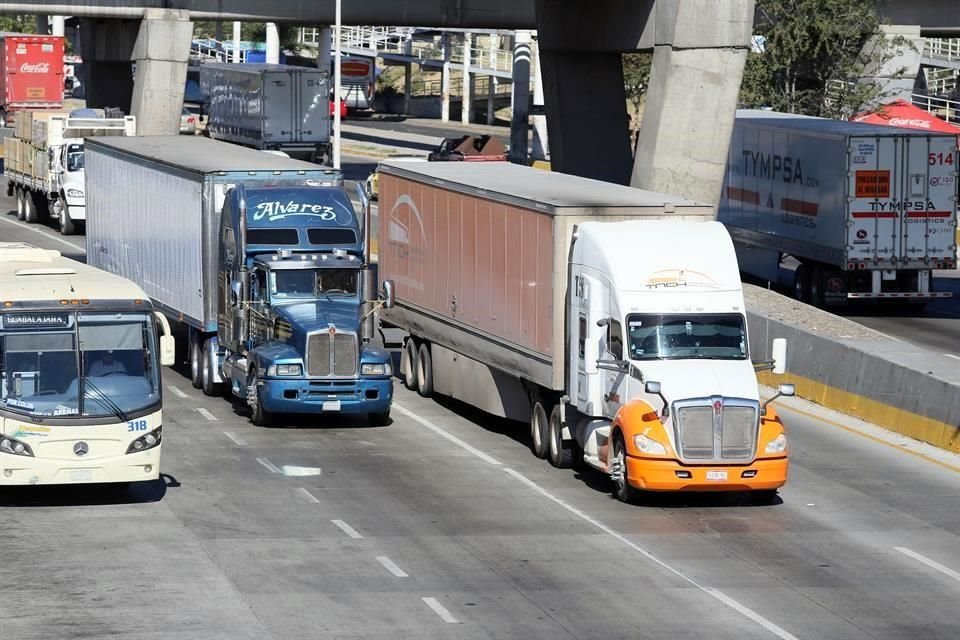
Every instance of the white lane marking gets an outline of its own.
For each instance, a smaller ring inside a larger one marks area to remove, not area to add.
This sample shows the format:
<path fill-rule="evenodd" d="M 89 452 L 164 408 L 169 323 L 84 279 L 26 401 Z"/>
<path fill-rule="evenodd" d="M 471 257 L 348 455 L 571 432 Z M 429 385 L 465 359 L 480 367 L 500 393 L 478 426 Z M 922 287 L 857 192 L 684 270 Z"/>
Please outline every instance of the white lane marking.
<path fill-rule="evenodd" d="M 457 624 L 458 622 L 446 608 L 438 602 L 436 598 L 430 597 L 423 597 L 422 600 L 426 604 L 446 622 L 453 624 Z"/>
<path fill-rule="evenodd" d="M 955 359 L 960 360 L 960 356 L 953 354 L 942 354 L 945 355 L 947 357 Z"/>
<path fill-rule="evenodd" d="M 199 413 L 209 421 L 218 421 L 218 418 L 211 413 L 207 409 L 200 407 L 195 410 Z"/>
<path fill-rule="evenodd" d="M 44 232 L 41 228 L 38 228 L 19 223 L 9 219 L 4 215 L 0 213 L 0 221 L 8 223 L 17 227 L 23 230 L 30 231 L 41 235 L 49 239 L 60 243 L 69 247 L 74 251 L 78 250 L 85 254 L 86 252 L 84 247 L 68 241 L 61 237 Z"/>
<path fill-rule="evenodd" d="M 409 577 L 408 574 L 401 569 L 390 559 L 386 556 L 377 556 L 376 558 L 381 565 L 382 565 L 396 577 L 401 578 Z"/>
<path fill-rule="evenodd" d="M 411 419 L 450 441 L 484 461 L 493 465 L 502 465 L 499 461 L 469 444 L 447 432 L 402 406 L 394 402 L 393 407 Z"/>
<path fill-rule="evenodd" d="M 189 397 L 185 393 L 175 386 L 171 385 L 167 385 L 167 389 L 175 395 L 180 398 L 185 398 Z"/>
<path fill-rule="evenodd" d="M 894 547 L 894 549 L 950 577 L 959 582 L 960 582 L 960 573 L 924 556 L 905 547 Z"/>
<path fill-rule="evenodd" d="M 314 503 L 319 503 L 320 501 L 314 496 L 304 487 L 300 487 L 296 489 L 297 493 L 301 495 L 307 502 Z"/>
<path fill-rule="evenodd" d="M 783 640 L 799 640 L 795 636 L 761 615 L 718 590 L 700 583 L 682 571 L 662 560 L 649 551 L 626 538 L 623 534 L 554 495 L 520 473 L 509 468 L 503 470 L 530 488 L 624 544 L 669 572 L 733 609 Z"/>
<path fill-rule="evenodd" d="M 243 447 L 247 446 L 247 442 L 238 436 L 234 433 L 229 431 L 225 431 L 224 434 L 226 436 L 231 440 L 238 446 Z"/>
<path fill-rule="evenodd" d="M 295 466 L 291 465 L 284 465 L 281 469 L 282 474 L 289 477 L 308 477 L 321 475 L 321 468 Z"/>
<path fill-rule="evenodd" d="M 356 539 L 361 539 L 364 537 L 343 520 L 337 519 L 330 521 L 343 531 L 351 538 Z"/>
<path fill-rule="evenodd" d="M 280 473 L 280 469 L 277 467 L 267 459 L 262 457 L 256 459 L 258 463 L 263 466 L 272 473 Z"/>

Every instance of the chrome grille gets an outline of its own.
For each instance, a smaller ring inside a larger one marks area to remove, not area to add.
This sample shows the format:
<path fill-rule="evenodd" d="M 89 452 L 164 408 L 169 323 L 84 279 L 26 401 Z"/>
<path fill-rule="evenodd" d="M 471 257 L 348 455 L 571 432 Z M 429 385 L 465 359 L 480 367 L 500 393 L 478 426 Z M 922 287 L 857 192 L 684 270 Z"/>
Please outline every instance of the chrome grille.
<path fill-rule="evenodd" d="M 754 459 L 757 439 L 759 407 L 756 402 L 740 399 L 725 399 L 716 397 L 678 402 L 674 409 L 675 437 L 681 458 L 688 461 L 727 462 L 750 460 Z"/>
<path fill-rule="evenodd" d="M 334 375 L 339 376 L 352 376 L 356 374 L 357 368 L 357 344 L 356 335 L 337 333 L 334 337 L 334 360 L 333 365 Z"/>
<path fill-rule="evenodd" d="M 355 334 L 338 332 L 333 334 L 325 331 L 308 336 L 307 363 L 307 373 L 311 376 L 326 376 L 351 377 L 356 375 L 358 363 L 358 351 L 357 338 Z"/>

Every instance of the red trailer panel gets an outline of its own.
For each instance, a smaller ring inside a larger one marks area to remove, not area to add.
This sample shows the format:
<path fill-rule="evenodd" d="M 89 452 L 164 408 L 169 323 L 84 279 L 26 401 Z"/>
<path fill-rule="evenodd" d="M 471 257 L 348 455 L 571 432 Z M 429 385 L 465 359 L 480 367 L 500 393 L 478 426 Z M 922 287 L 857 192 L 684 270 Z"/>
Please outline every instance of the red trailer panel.
<path fill-rule="evenodd" d="M 61 108 L 63 104 L 64 78 L 64 38 L 55 36 L 7 34 L 0 37 L 0 108 L 8 113 L 21 109 Z"/>

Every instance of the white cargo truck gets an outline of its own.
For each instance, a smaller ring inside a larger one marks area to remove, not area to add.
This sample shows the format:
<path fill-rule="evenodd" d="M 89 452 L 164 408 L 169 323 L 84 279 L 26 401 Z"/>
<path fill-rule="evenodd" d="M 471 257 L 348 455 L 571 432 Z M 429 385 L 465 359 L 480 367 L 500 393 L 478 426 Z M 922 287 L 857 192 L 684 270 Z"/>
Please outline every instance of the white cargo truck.
<path fill-rule="evenodd" d="M 762 402 L 748 344 L 744 300 L 732 241 L 710 206 L 666 195 L 505 163 L 408 163 L 387 160 L 380 163 L 379 274 L 394 283 L 395 306 L 381 312 L 383 322 L 408 331 L 400 364 L 407 387 L 427 396 L 434 393 L 455 398 L 498 416 L 529 423 L 533 453 L 560 468 L 579 460 L 611 475 L 615 495 L 628 502 L 640 491 L 752 491 L 766 499 L 786 482 L 788 465 L 785 429 L 768 402 Z M 785 342 L 775 345 L 776 372 L 782 372 Z"/>
<path fill-rule="evenodd" d="M 957 136 L 763 111 L 738 111 L 731 143 L 718 217 L 733 237 L 742 272 L 792 289 L 796 298 L 817 305 L 843 305 L 855 300 L 896 300 L 922 303 L 935 298 L 951 297 L 949 292 L 933 291 L 932 271 L 956 268 L 957 184 L 958 169 Z M 789 263 L 797 268 L 793 271 L 781 267 Z"/>
<path fill-rule="evenodd" d="M 19 111 L 15 135 L 4 139 L 4 174 L 7 179 L 7 195 L 16 197 L 18 218 L 31 223 L 45 223 L 49 217 L 57 221 L 62 235 L 74 234 L 78 225 L 85 224 L 86 215 L 84 155 L 84 138 L 92 136 L 133 136 L 136 132 L 136 120 L 134 116 L 106 118 L 96 111 L 85 109 L 78 113 L 61 113 L 38 111 Z"/>
<path fill-rule="evenodd" d="M 212 138 L 263 150 L 306 151 L 311 161 L 320 161 L 328 155 L 331 137 L 330 90 L 329 73 L 320 69 L 273 64 L 244 64 L 208 63 L 200 67 L 201 89 L 208 99 L 206 134 Z"/>

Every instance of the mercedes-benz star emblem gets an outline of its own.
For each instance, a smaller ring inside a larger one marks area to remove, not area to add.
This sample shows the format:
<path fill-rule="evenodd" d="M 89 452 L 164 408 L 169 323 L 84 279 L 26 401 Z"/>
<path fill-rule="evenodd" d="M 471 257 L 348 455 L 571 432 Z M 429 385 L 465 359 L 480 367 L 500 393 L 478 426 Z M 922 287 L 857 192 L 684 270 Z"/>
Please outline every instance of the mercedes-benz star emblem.
<path fill-rule="evenodd" d="M 75 444 L 73 448 L 73 452 L 78 456 L 83 456 L 87 454 L 89 450 L 89 446 L 86 442 L 80 441 Z"/>

